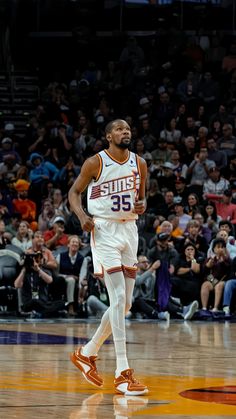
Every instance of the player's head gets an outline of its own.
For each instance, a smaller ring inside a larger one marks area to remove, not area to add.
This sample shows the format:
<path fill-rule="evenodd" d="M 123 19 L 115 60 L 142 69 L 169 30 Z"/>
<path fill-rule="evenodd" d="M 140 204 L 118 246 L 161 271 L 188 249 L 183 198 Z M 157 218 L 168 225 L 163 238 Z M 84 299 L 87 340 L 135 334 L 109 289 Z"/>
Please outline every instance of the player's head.
<path fill-rule="evenodd" d="M 116 120 L 109 122 L 105 128 L 106 138 L 109 143 L 110 146 L 113 145 L 119 148 L 123 149 L 127 149 L 129 146 L 131 142 L 131 129 L 127 122 L 124 120 L 120 119 L 116 119 Z"/>

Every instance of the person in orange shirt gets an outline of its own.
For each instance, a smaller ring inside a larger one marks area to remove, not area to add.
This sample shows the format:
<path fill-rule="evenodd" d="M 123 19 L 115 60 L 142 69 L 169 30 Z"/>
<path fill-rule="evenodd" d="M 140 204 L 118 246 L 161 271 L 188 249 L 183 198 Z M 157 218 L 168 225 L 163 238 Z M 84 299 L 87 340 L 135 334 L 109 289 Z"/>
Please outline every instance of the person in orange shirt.
<path fill-rule="evenodd" d="M 68 235 L 64 233 L 65 227 L 65 222 L 64 218 L 60 216 L 56 216 L 54 220 L 53 219 L 52 228 L 50 229 L 45 231 L 44 235 L 45 245 L 51 250 L 56 250 L 58 247 L 63 246 L 67 246 L 68 240 Z"/>
<path fill-rule="evenodd" d="M 30 223 L 30 227 L 34 232 L 37 228 L 37 222 L 35 221 L 36 217 L 36 203 L 33 201 L 28 199 L 28 191 L 30 184 L 30 183 L 23 179 L 18 179 L 16 183 L 15 182 L 14 187 L 17 192 L 17 198 L 13 199 L 12 203 L 13 203 L 14 212 L 19 213 L 21 214 L 23 222 L 24 221 L 28 221 L 26 222 Z"/>

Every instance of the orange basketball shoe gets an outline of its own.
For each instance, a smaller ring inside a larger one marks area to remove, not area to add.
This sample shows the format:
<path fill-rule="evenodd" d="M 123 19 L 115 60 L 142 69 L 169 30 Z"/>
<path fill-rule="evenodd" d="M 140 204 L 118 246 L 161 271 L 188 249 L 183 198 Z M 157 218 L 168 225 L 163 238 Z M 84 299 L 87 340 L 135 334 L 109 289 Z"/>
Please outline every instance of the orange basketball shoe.
<path fill-rule="evenodd" d="M 97 356 L 92 356 L 88 357 L 84 356 L 80 353 L 82 348 L 78 348 L 77 350 L 72 353 L 71 352 L 70 358 L 71 360 L 77 368 L 79 368 L 82 373 L 84 377 L 87 381 L 95 386 L 100 387 L 102 387 L 103 383 L 103 379 L 99 376 L 95 362 L 97 358 Z"/>
<path fill-rule="evenodd" d="M 117 393 L 127 395 L 132 395 L 136 396 L 146 394 L 148 393 L 148 388 L 137 380 L 135 379 L 133 375 L 134 371 L 133 369 L 127 369 L 123 371 L 122 371 L 120 376 L 116 378 L 115 378 L 114 382 L 115 388 Z"/>

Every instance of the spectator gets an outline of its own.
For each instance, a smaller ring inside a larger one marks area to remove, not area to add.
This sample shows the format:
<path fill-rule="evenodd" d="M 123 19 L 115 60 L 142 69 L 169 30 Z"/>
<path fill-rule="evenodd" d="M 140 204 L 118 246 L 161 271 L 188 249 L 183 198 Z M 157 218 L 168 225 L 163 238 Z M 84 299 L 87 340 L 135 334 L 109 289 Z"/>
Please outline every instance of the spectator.
<path fill-rule="evenodd" d="M 233 305 L 233 298 L 235 293 L 236 287 L 236 258 L 234 258 L 232 262 L 232 264 L 230 276 L 231 279 L 227 280 L 225 283 L 224 291 L 223 296 L 223 309 L 225 316 L 230 315 L 233 311 L 235 307 Z"/>
<path fill-rule="evenodd" d="M 217 213 L 215 203 L 214 201 L 206 201 L 203 206 L 203 212 L 204 222 L 204 226 L 209 228 L 212 232 L 212 236 L 213 238 L 218 231 L 219 229 L 219 222 L 221 221 L 221 217 L 217 215 Z"/>
<path fill-rule="evenodd" d="M 43 232 L 49 229 L 50 229 L 52 223 L 56 215 L 56 213 L 51 199 L 45 199 L 43 202 L 42 206 L 41 211 L 38 218 L 38 229 Z"/>
<path fill-rule="evenodd" d="M 199 254 L 205 257 L 207 253 L 208 248 L 208 244 L 207 241 L 203 235 L 201 235 L 201 228 L 199 222 L 196 220 L 190 220 L 187 225 L 185 233 L 186 239 L 185 237 L 184 244 L 191 243 L 194 245 Z"/>
<path fill-rule="evenodd" d="M 169 162 L 171 154 L 171 152 L 167 147 L 167 140 L 164 138 L 159 138 L 158 141 L 158 147 L 154 150 L 151 152 L 153 159 L 154 165 L 155 163 L 158 167 L 168 161 Z"/>
<path fill-rule="evenodd" d="M 199 259 L 198 261 L 199 254 L 194 244 L 189 240 L 184 246 L 180 255 L 176 269 L 175 276 L 171 279 L 172 287 L 172 296 L 179 298 L 184 305 L 188 305 L 194 301 L 200 302 L 201 276 L 201 265 Z"/>
<path fill-rule="evenodd" d="M 6 232 L 5 228 L 5 224 L 3 220 L 0 220 L 0 248 L 6 248 L 4 247 L 8 244 L 10 244 L 10 237 L 8 233 Z"/>
<path fill-rule="evenodd" d="M 64 218 L 66 220 L 69 214 L 69 210 L 67 206 L 66 201 L 63 197 L 62 192 L 60 188 L 57 188 L 53 190 L 52 197 L 52 203 L 54 210 L 56 216 L 60 216 Z"/>
<path fill-rule="evenodd" d="M 76 315 L 75 306 L 75 300 L 74 302 L 75 295 L 76 283 L 79 290 L 78 301 L 80 306 L 84 303 L 87 295 L 88 284 L 87 281 L 87 259 L 84 258 L 79 251 L 81 247 L 81 241 L 77 235 L 73 235 L 69 237 L 67 246 L 68 250 L 65 251 L 58 254 L 56 258 L 59 268 L 58 272 L 60 276 L 63 276 L 66 282 L 66 295 L 68 307 L 68 311 L 69 315 L 74 316 Z"/>
<path fill-rule="evenodd" d="M 32 242 L 33 232 L 29 227 L 29 224 L 25 221 L 21 221 L 18 228 L 16 236 L 12 238 L 12 244 L 20 248 L 24 251 L 25 251 L 31 247 L 32 246 Z"/>
<path fill-rule="evenodd" d="M 203 198 L 206 199 L 211 199 L 218 198 L 222 197 L 225 190 L 229 189 L 230 185 L 229 181 L 221 176 L 220 170 L 217 166 L 209 169 L 209 177 L 208 179 L 204 181 L 203 188 Z"/>
<path fill-rule="evenodd" d="M 218 202 L 219 201 L 216 201 L 216 205 L 217 213 L 222 219 L 230 220 L 232 224 L 236 224 L 236 205 L 231 203 L 232 199 L 232 192 L 230 189 L 226 189 L 223 193 L 222 199 Z"/>
<path fill-rule="evenodd" d="M 28 198 L 28 192 L 30 184 L 30 183 L 22 179 L 18 179 L 16 183 L 15 182 L 14 187 L 17 192 L 17 198 L 12 199 L 14 211 L 20 213 L 23 220 L 28 222 L 33 230 L 35 230 L 37 225 L 36 221 L 35 223 L 36 217 L 36 206 L 35 202 L 29 199 Z"/>
<path fill-rule="evenodd" d="M 180 177 L 186 178 L 187 170 L 188 168 L 186 164 L 180 162 L 180 155 L 178 150 L 175 149 L 171 151 L 170 162 L 173 166 L 173 171 L 175 175 L 177 178 Z"/>
<path fill-rule="evenodd" d="M 233 134 L 233 128 L 232 124 L 226 123 L 225 123 L 222 128 L 222 130 L 223 136 L 217 141 L 217 145 L 219 150 L 225 152 L 226 155 L 228 159 L 233 155 L 236 153 L 236 138 Z"/>
<path fill-rule="evenodd" d="M 215 167 L 215 162 L 212 161 L 208 159 L 208 153 L 206 148 L 202 148 L 199 153 L 195 154 L 194 159 L 189 166 L 187 173 L 187 174 L 190 178 L 190 183 L 192 191 L 197 193 L 200 198 L 202 194 L 203 184 L 205 180 L 207 180 L 210 168 Z"/>
<path fill-rule="evenodd" d="M 200 207 L 199 199 L 197 194 L 191 193 L 190 193 L 187 198 L 187 204 L 185 208 L 185 212 L 189 215 L 193 217 L 193 215 L 196 213 L 194 212 L 199 212 L 201 208 Z"/>
<path fill-rule="evenodd" d="M 186 214 L 184 208 L 184 204 L 182 200 L 181 199 L 177 199 L 175 203 L 175 214 L 179 219 L 179 226 L 182 231 L 185 232 L 188 222 L 190 221 L 192 217 L 190 215 Z"/>
<path fill-rule="evenodd" d="M 214 292 L 214 302 L 212 312 L 218 312 L 222 297 L 224 288 L 225 282 L 228 278 L 230 271 L 230 261 L 228 253 L 226 249 L 226 244 L 224 240 L 219 238 L 214 240 L 212 246 L 213 256 L 207 259 L 204 268 L 205 279 L 202 285 L 201 290 L 201 296 L 202 310 L 206 311 L 208 307 L 210 292 Z"/>
<path fill-rule="evenodd" d="M 10 234 L 11 238 L 15 237 L 17 233 L 18 229 L 21 219 L 21 214 L 19 213 L 12 213 L 9 220 L 8 219 L 8 223 L 6 225 L 6 229 L 5 227 L 6 232 Z"/>
<path fill-rule="evenodd" d="M 221 151 L 217 149 L 217 144 L 215 139 L 213 138 L 208 138 L 207 141 L 208 156 L 209 160 L 211 160 L 215 162 L 216 166 L 219 170 L 226 168 L 227 164 L 227 158 L 225 152 Z"/>
<path fill-rule="evenodd" d="M 56 314 L 60 310 L 64 310 L 64 304 L 62 301 L 54 302 L 49 301 L 48 285 L 52 283 L 53 279 L 52 274 L 43 267 L 43 260 L 41 252 L 32 255 L 27 255 L 25 260 L 25 264 L 22 268 L 20 273 L 17 277 L 14 283 L 16 289 L 17 288 L 22 289 L 22 303 L 21 310 L 24 312 L 32 312 L 33 317 L 41 317 Z"/>
<path fill-rule="evenodd" d="M 21 158 L 17 151 L 14 150 L 13 145 L 13 140 L 9 137 L 4 137 L 1 142 L 2 147 L 0 150 L 0 161 L 1 163 L 6 155 L 14 157 L 14 160 L 16 164 L 20 164 L 21 162 Z"/>
<path fill-rule="evenodd" d="M 53 221 L 51 229 L 45 231 L 44 234 L 45 245 L 51 250 L 56 250 L 62 246 L 67 246 L 68 242 L 68 238 L 67 234 L 64 233 L 65 227 L 65 222 L 64 218 L 60 216 L 56 216 Z"/>
<path fill-rule="evenodd" d="M 43 156 L 37 153 L 32 153 L 29 160 L 32 167 L 29 173 L 29 178 L 31 182 L 31 186 L 30 188 L 29 195 L 36 203 L 38 208 L 42 207 L 41 206 L 41 201 L 43 195 L 44 198 L 44 191 L 48 182 L 51 181 L 54 185 L 58 178 L 59 172 L 55 165 L 48 161 L 44 161 Z"/>
<path fill-rule="evenodd" d="M 168 311 L 162 312 L 158 309 L 157 301 L 155 297 L 156 271 L 160 265 L 160 261 L 155 262 L 150 264 L 146 256 L 144 255 L 138 255 L 138 268 L 133 295 L 132 313 L 136 314 L 140 314 L 145 315 L 146 318 L 166 320 L 168 321 L 170 317 Z"/>
<path fill-rule="evenodd" d="M 17 174 L 21 166 L 16 162 L 16 159 L 14 155 L 10 154 L 5 154 L 3 158 L 3 160 L 0 164 L 0 180 L 2 180 L 6 185 L 16 180 Z"/>

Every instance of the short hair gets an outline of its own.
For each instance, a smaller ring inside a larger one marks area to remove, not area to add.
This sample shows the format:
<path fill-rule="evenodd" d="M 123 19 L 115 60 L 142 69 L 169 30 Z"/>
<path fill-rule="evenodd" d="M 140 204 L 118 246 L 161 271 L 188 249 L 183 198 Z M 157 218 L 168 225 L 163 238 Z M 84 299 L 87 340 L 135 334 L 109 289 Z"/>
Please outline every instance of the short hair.
<path fill-rule="evenodd" d="M 215 245 L 221 244 L 222 246 L 222 247 L 226 248 L 226 242 L 221 238 L 217 238 L 213 240 L 212 246 L 212 250 L 215 250 L 213 249 L 217 246 Z"/>
<path fill-rule="evenodd" d="M 111 121 L 106 125 L 105 130 L 105 134 L 107 134 L 111 133 L 112 130 L 115 124 L 120 123 L 124 123 L 129 126 L 129 124 L 127 123 L 128 122 L 122 119 L 116 119 L 112 121 Z"/>
<path fill-rule="evenodd" d="M 194 227 L 192 226 L 200 228 L 200 222 L 199 224 L 198 220 L 193 219 L 191 220 L 187 223 L 187 229 L 190 227 Z"/>

